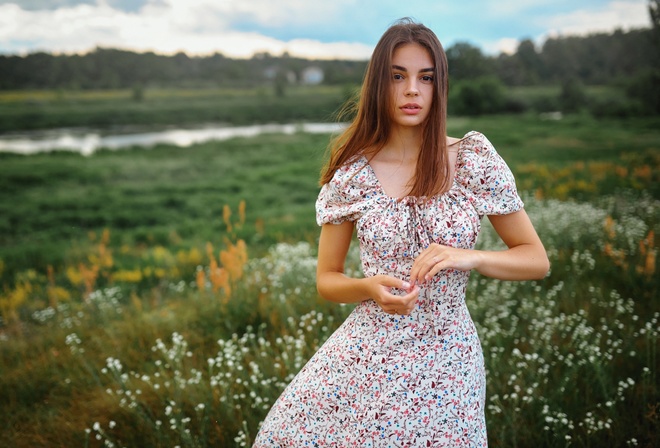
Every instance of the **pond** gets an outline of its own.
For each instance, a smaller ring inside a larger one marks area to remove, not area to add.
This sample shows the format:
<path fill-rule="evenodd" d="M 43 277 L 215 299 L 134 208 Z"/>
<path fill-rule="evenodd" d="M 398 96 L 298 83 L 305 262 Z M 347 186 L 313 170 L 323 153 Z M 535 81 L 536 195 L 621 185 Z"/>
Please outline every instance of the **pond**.
<path fill-rule="evenodd" d="M 268 133 L 277 133 L 292 134 L 297 132 L 316 133 L 334 133 L 342 130 L 346 124 L 336 123 L 299 123 L 297 124 L 264 124 L 245 126 L 231 126 L 213 125 L 197 128 L 171 128 L 152 130 L 138 130 L 121 129 L 114 132 L 86 129 L 60 129 L 0 135 L 0 152 L 20 153 L 26 155 L 57 150 L 75 151 L 85 155 L 90 155 L 101 148 L 114 150 L 136 146 L 148 148 L 158 144 L 174 145 L 182 147 L 213 140 L 225 140 L 237 137 L 251 137 Z"/>

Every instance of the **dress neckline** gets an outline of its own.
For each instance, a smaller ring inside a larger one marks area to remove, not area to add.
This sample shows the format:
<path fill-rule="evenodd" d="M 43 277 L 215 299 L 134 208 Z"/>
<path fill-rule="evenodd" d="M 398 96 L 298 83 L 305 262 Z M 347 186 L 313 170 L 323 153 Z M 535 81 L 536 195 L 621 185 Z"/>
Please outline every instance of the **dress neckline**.
<path fill-rule="evenodd" d="M 392 201 L 403 202 L 414 202 L 423 201 L 427 199 L 426 197 L 421 197 L 409 195 L 398 197 L 392 196 L 386 192 L 374 170 L 366 156 L 363 153 L 360 157 L 368 169 L 375 182 L 376 187 L 382 195 Z M 457 185 L 457 176 L 460 157 L 463 150 L 463 146 L 469 133 L 467 133 L 462 139 L 454 144 L 458 144 L 457 154 L 453 174 L 449 188 L 443 192 L 432 196 L 432 198 L 439 198 L 443 197 L 453 190 Z"/>

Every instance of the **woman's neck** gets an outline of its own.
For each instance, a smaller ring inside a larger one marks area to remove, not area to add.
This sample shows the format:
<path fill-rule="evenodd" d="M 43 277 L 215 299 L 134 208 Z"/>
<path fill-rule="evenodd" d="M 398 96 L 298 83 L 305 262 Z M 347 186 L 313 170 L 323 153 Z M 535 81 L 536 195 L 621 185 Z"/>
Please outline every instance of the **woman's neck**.
<path fill-rule="evenodd" d="M 386 143 L 381 150 L 385 155 L 398 158 L 400 160 L 417 160 L 421 147 L 421 129 L 418 127 L 398 127 L 393 129 Z"/>

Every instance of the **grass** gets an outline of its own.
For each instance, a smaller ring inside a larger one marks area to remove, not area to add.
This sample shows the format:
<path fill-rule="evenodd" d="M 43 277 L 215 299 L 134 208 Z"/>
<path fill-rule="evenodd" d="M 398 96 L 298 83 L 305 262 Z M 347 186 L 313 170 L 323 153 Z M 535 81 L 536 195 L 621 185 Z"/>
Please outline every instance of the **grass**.
<path fill-rule="evenodd" d="M 162 125 L 190 126 L 206 123 L 226 123 L 236 125 L 251 124 L 255 122 L 272 123 L 303 121 L 328 121 L 348 96 L 346 88 L 322 86 L 292 86 L 286 90 L 284 96 L 277 96 L 272 88 L 265 87 L 248 89 L 145 89 L 138 100 L 132 90 L 84 91 L 17 91 L 0 92 L 0 133 L 60 127 L 100 127 Z"/>
<path fill-rule="evenodd" d="M 113 90 L 50 90 L 0 91 L 0 133 L 64 127 L 80 127 L 109 128 L 131 126 L 194 126 L 206 123 L 224 123 L 236 125 L 259 123 L 276 123 L 302 121 L 325 121 L 332 120 L 344 101 L 356 91 L 356 86 L 288 86 L 282 95 L 277 95 L 273 86 L 264 85 L 256 88 L 200 88 L 196 89 L 174 88 L 170 89 L 156 88 Z M 562 89 L 558 86 L 507 87 L 506 96 L 510 102 L 524 105 L 524 110 L 549 112 L 559 110 L 559 96 Z M 597 110 L 620 107 L 628 100 L 620 88 L 605 86 L 590 86 L 585 88 L 588 106 Z"/>
<path fill-rule="evenodd" d="M 102 151 L 91 157 L 62 152 L 29 156 L 0 155 L 0 257 L 5 263 L 4 274 L 0 273 L 0 280 L 7 282 L 19 271 L 31 268 L 44 272 L 48 264 L 61 267 L 66 249 L 75 241 L 85 240 L 89 231 L 100 233 L 105 227 L 120 232 L 124 244 L 157 243 L 167 245 L 180 240 L 183 246 L 199 246 L 222 231 L 221 212 L 225 203 L 234 208 L 242 198 L 248 202 L 248 226 L 241 237 L 262 249 L 288 237 L 310 239 L 316 230 L 313 211 L 318 175 L 328 138 L 322 135 L 273 135 L 198 145 L 188 149 L 160 146 L 147 150 L 136 148 L 124 151 Z M 634 158 L 628 163 L 647 168 L 648 177 L 628 175 L 622 177 L 613 172 L 601 180 L 597 191 L 580 192 L 578 198 L 585 199 L 624 188 L 646 189 L 655 197 L 658 193 L 657 174 L 649 170 L 657 161 L 658 139 L 651 120 L 597 121 L 586 118 L 571 118 L 557 122 L 540 120 L 534 117 L 506 116 L 496 118 L 456 119 L 449 122 L 450 134 L 459 136 L 474 128 L 486 134 L 513 168 L 523 189 L 532 191 L 556 188 L 545 195 L 566 198 L 566 192 L 556 191 L 568 187 L 575 193 L 568 181 L 580 179 L 595 188 L 595 174 L 587 170 L 587 164 L 601 163 L 600 169 L 613 171 L 623 157 Z M 553 182 L 560 168 L 566 170 L 566 183 Z M 266 230 L 263 234 L 252 225 L 261 219 Z"/>
<path fill-rule="evenodd" d="M 267 136 L 198 145 L 187 149 L 164 147 L 99 152 L 87 158 L 64 152 L 29 156 L 3 155 L 0 165 L 0 271 L 2 275 L 0 338 L 0 444 L 4 446 L 248 446 L 262 418 L 287 382 L 351 310 L 318 299 L 314 285 L 316 227 L 313 213 L 317 176 L 328 136 L 296 134 Z M 486 134 L 511 166 L 524 193 L 527 209 L 550 253 L 552 274 L 541 282 L 500 282 L 472 275 L 467 301 L 482 340 L 488 371 L 487 416 L 490 446 L 656 446 L 660 429 L 660 393 L 658 389 L 658 284 L 656 267 L 658 220 L 658 153 L 660 133 L 650 120 L 596 121 L 582 116 L 548 122 L 531 116 L 453 119 L 448 125 L 453 136 L 475 128 Z M 499 247 L 492 229 L 486 225 L 479 244 L 486 249 Z M 355 247 L 348 266 L 360 275 Z"/>
<path fill-rule="evenodd" d="M 236 139 L 226 144 L 208 143 L 187 149 L 159 146 L 150 150 L 138 149 L 117 152 L 103 151 L 89 158 L 70 153 L 44 154 L 32 157 L 5 156 L 1 167 L 2 189 L 0 204 L 2 211 L 0 257 L 11 266 L 31 266 L 43 270 L 48 263 L 57 263 L 58 254 L 74 239 L 86 238 L 87 231 L 101 231 L 105 227 L 121 231 L 127 245 L 154 242 L 168 245 L 173 238 L 185 240 L 187 244 L 201 244 L 224 230 L 221 218 L 224 205 L 237 206 L 241 199 L 249 200 L 248 221 L 254 224 L 259 217 L 269 229 L 265 245 L 273 244 L 276 239 L 292 233 L 300 236 L 302 228 L 312 230 L 313 216 L 310 208 L 317 182 L 317 175 L 327 138 L 321 135 L 269 135 L 250 140 Z M 252 227 L 246 237 L 253 244 L 260 234 Z M 18 257 L 27 257 L 23 263 Z"/>

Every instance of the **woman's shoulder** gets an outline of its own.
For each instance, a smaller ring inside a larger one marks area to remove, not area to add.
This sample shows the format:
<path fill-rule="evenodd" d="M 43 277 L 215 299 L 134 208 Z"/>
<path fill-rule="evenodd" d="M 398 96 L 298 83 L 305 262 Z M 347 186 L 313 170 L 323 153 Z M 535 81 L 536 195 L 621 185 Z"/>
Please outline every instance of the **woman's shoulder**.
<path fill-rule="evenodd" d="M 456 168 L 458 177 L 469 177 L 471 172 L 486 170 L 493 168 L 497 169 L 499 165 L 505 164 L 493 145 L 483 133 L 476 131 L 469 131 L 456 145 L 458 149 Z"/>
<path fill-rule="evenodd" d="M 524 206 L 517 193 L 514 176 L 508 166 L 485 135 L 476 131 L 469 131 L 461 140 L 456 169 L 456 179 L 469 193 L 474 200 L 480 215 L 512 213 Z"/>
<path fill-rule="evenodd" d="M 478 131 L 472 130 L 465 134 L 462 138 L 458 139 L 450 137 L 448 137 L 448 141 L 454 141 L 453 146 L 457 146 L 461 150 L 470 150 L 479 152 L 485 149 L 487 150 L 492 148 L 492 144 L 484 134 Z"/>
<path fill-rule="evenodd" d="M 448 135 L 446 140 L 447 142 L 447 147 L 451 149 L 456 148 L 457 148 L 458 144 L 464 139 L 462 138 L 458 138 L 449 136 Z"/>
<path fill-rule="evenodd" d="M 336 170 L 333 176 L 333 182 L 338 183 L 342 183 L 351 179 L 367 168 L 368 164 L 367 158 L 362 155 L 357 155 Z"/>
<path fill-rule="evenodd" d="M 490 141 L 483 133 L 474 130 L 468 132 L 452 146 L 451 145 L 450 150 L 455 147 L 458 154 L 458 161 L 468 159 L 484 159 L 498 158 L 499 155 L 493 144 Z"/>
<path fill-rule="evenodd" d="M 367 158 L 362 155 L 358 155 L 337 169 L 328 183 L 326 187 L 334 190 L 339 194 L 343 196 L 358 196 L 367 195 L 377 188 L 377 182 L 372 173 Z"/>
<path fill-rule="evenodd" d="M 317 219 L 318 224 L 330 222 L 337 224 L 347 220 L 355 220 L 364 209 L 369 206 L 369 201 L 377 190 L 377 185 L 369 170 L 369 166 L 366 157 L 359 157 L 343 165 L 336 170 L 331 180 L 322 186 L 316 203 Z"/>

